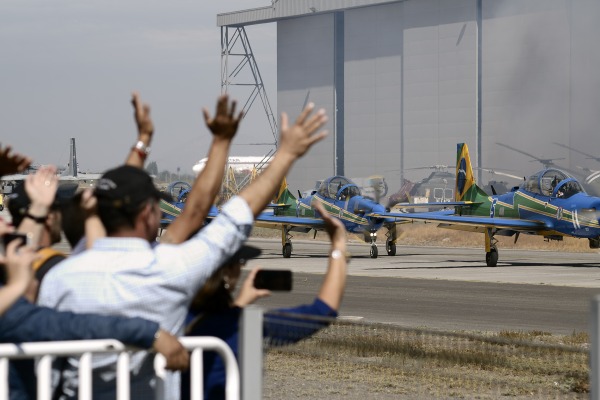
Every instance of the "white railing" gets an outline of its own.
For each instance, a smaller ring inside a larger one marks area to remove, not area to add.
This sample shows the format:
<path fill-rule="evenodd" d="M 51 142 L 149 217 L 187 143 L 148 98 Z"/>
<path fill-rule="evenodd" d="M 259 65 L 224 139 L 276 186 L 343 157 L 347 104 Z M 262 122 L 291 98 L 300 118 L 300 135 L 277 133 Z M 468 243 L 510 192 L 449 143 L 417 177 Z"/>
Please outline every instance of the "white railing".
<path fill-rule="evenodd" d="M 129 350 L 140 350 L 129 348 L 117 340 L 84 340 L 78 341 L 45 342 L 13 344 L 0 344 L 0 400 L 9 398 L 8 383 L 9 359 L 29 359 L 39 357 L 36 367 L 37 383 L 37 400 L 48 400 L 52 399 L 51 376 L 52 359 L 57 356 L 79 356 L 79 387 L 78 398 L 83 400 L 92 399 L 92 354 L 119 353 L 117 364 L 117 400 L 126 400 L 130 399 Z M 191 399 L 201 399 L 203 395 L 203 382 L 202 357 L 203 351 L 216 351 L 223 359 L 226 370 L 226 399 L 236 400 L 240 399 L 240 376 L 237 362 L 233 353 L 227 344 L 220 339 L 213 337 L 181 337 L 180 342 L 185 348 L 191 351 L 190 375 L 200 378 L 191 380 Z M 163 400 L 166 359 L 158 353 L 155 358 L 154 365 L 157 378 L 157 399 Z"/>

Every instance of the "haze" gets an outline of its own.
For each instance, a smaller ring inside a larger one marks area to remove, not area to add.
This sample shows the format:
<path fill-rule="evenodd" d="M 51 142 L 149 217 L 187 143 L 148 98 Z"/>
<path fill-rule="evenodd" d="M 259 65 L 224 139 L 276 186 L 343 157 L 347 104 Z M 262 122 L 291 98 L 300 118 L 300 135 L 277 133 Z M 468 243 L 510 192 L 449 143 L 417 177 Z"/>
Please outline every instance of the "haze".
<path fill-rule="evenodd" d="M 0 79 L 0 143 L 12 145 L 14 150 L 33 157 L 35 163 L 65 165 L 68 159 L 70 137 L 76 137 L 80 170 L 99 172 L 123 162 L 127 151 L 135 141 L 136 133 L 129 101 L 132 89 L 140 91 L 142 98 L 151 104 L 156 131 L 149 161 L 156 161 L 160 170 L 167 169 L 191 172 L 192 165 L 206 155 L 210 135 L 204 126 L 201 109 L 206 106 L 213 114 L 215 101 L 220 92 L 220 29 L 215 25 L 218 13 L 264 6 L 269 3 L 263 0 L 193 1 L 164 2 L 155 0 L 105 1 L 94 0 L 85 2 L 62 0 L 49 2 L 38 0 L 28 1 L 6 0 L 0 3 L 0 53 L 2 57 Z M 247 28 L 269 95 L 276 96 L 276 33 L 275 24 Z M 259 155 L 267 152 L 260 146 L 244 146 L 239 143 L 272 142 L 272 136 L 262 109 L 255 104 L 244 122 L 231 155 Z M 240 95 L 240 102 L 247 100 Z"/>

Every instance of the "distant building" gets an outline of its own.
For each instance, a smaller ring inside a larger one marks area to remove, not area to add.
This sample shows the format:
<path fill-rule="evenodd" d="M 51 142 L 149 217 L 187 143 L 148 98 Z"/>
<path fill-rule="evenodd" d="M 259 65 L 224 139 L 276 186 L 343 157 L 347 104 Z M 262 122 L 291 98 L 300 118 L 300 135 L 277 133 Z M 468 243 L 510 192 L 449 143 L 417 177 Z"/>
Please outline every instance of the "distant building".
<path fill-rule="evenodd" d="M 252 173 L 253 170 L 260 170 L 268 165 L 271 159 L 270 157 L 252 156 L 246 156 L 244 157 L 229 157 L 227 163 L 227 168 L 231 167 L 236 173 Z M 192 167 L 194 174 L 198 175 L 202 171 L 206 165 L 208 158 L 204 158 Z"/>
<path fill-rule="evenodd" d="M 600 2 L 589 0 L 442 0 L 351 0 L 345 1 L 265 0 L 265 7 L 217 15 L 218 25 L 224 28 L 276 22 L 277 26 L 277 112 L 286 111 L 292 114 L 301 108 L 307 98 L 326 109 L 331 117 L 327 127 L 332 134 L 295 165 L 287 179 L 292 188 L 307 189 L 317 180 L 336 174 L 351 176 L 383 175 L 393 191 L 400 187 L 402 177 L 417 181 L 424 173 L 409 169 L 436 164 L 454 164 L 458 141 L 470 145 L 474 167 L 516 170 L 518 175 L 527 175 L 542 167 L 526 156 L 497 145 L 497 142 L 510 144 L 538 157 L 565 158 L 556 164 L 574 169 L 579 166 L 599 170 L 600 165 L 573 150 L 558 147 L 554 142 L 596 154 L 600 146 L 600 47 L 596 44 L 600 33 Z"/>

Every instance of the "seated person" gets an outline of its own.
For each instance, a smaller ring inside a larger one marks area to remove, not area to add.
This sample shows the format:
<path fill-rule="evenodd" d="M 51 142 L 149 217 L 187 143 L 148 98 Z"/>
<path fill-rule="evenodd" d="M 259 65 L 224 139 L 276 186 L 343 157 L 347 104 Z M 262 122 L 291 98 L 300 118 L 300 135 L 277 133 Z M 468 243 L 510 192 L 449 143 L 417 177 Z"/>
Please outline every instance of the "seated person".
<path fill-rule="evenodd" d="M 252 258 L 260 255 L 260 249 L 244 246 L 212 275 L 201 290 L 197 294 L 192 302 L 188 316 L 189 323 L 186 332 L 187 336 L 215 336 L 224 340 L 238 357 L 238 321 L 243 308 L 260 298 L 271 294 L 268 290 L 254 288 L 254 277 L 259 269 L 253 269 L 244 282 L 236 301 L 232 297 L 243 266 L 248 258 Z M 314 206 L 323 217 L 331 243 L 331 248 L 328 269 L 318 295 L 312 304 L 285 309 L 276 310 L 281 312 L 324 317 L 336 317 L 342 298 L 345 286 L 347 262 L 346 257 L 346 236 L 345 229 L 341 221 L 328 215 L 318 201 Z M 182 400 L 190 397 L 190 379 L 204 379 L 204 399 L 225 399 L 225 367 L 220 357 L 213 352 L 204 352 L 204 377 L 192 376 L 188 373 L 182 373 Z M 263 335 L 274 344 L 281 345 L 296 342 L 311 335 L 328 324 L 324 321 L 312 321 L 299 327 L 295 325 L 303 319 L 293 320 L 296 324 L 284 323 L 292 317 L 277 316 L 271 319 L 265 318 Z"/>

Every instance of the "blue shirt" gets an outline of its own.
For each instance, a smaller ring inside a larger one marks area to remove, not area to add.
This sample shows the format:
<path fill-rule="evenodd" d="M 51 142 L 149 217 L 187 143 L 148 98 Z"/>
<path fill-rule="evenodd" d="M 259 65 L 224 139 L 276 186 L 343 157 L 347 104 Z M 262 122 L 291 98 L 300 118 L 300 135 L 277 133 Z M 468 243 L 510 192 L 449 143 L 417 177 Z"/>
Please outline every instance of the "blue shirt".
<path fill-rule="evenodd" d="M 315 333 L 328 325 L 330 321 L 318 320 L 308 320 L 300 317 L 296 318 L 291 316 L 273 315 L 266 313 L 263 325 L 263 338 L 273 345 L 282 345 L 294 343 Z M 237 359 L 238 357 L 239 319 L 242 309 L 238 307 L 233 307 L 221 313 L 207 315 L 194 325 L 187 336 L 215 336 L 225 341 L 231 348 Z M 216 400 L 225 398 L 225 366 L 220 356 L 213 352 L 203 352 L 203 363 L 204 399 Z M 317 297 L 312 304 L 283 309 L 274 310 L 277 312 L 322 317 L 337 317 L 337 312 Z M 190 399 L 190 376 L 188 371 L 182 374 L 181 399 Z M 196 315 L 189 315 L 187 319 L 192 320 Z"/>
<path fill-rule="evenodd" d="M 59 312 L 48 308 L 36 306 L 28 302 L 23 298 L 19 298 L 5 313 L 0 319 L 0 343 L 14 343 L 46 341 L 100 339 L 113 338 L 125 343 L 142 348 L 149 348 L 153 346 L 154 336 L 159 328 L 158 324 L 138 318 L 127 318 Z M 10 363 L 9 377 L 10 389 L 10 399 L 15 400 L 36 399 L 36 380 L 32 360 L 18 360 Z"/>

